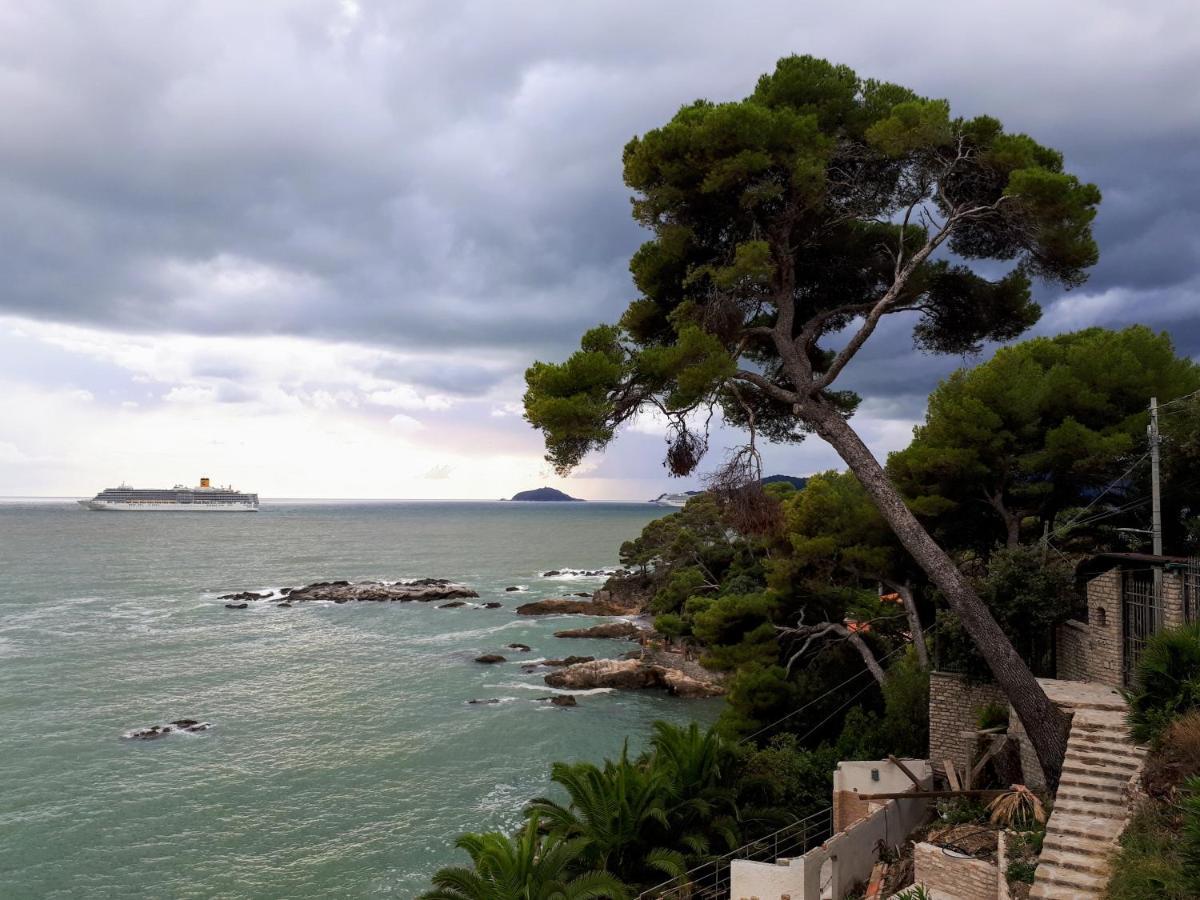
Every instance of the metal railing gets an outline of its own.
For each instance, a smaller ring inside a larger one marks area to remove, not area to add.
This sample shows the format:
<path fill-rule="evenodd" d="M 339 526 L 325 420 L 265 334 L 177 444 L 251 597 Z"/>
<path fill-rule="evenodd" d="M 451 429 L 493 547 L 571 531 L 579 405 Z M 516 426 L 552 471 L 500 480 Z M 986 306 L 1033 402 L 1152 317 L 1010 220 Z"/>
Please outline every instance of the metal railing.
<path fill-rule="evenodd" d="M 734 860 L 771 861 L 802 856 L 811 849 L 825 841 L 832 833 L 832 807 L 829 807 L 694 868 L 638 895 L 637 900 L 727 900 L 730 896 L 730 863 Z"/>

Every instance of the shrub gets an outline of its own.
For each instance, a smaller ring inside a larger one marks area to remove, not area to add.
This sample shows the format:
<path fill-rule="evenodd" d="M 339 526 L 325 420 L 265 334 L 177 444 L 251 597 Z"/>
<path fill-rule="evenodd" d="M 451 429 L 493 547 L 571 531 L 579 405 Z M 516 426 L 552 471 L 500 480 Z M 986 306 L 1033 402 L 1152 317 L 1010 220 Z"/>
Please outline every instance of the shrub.
<path fill-rule="evenodd" d="M 1129 721 L 1133 738 L 1142 743 L 1157 742 L 1174 719 L 1191 710 L 1200 708 L 1200 622 L 1159 632 L 1148 641 L 1137 664 L 1134 685 L 1128 696 L 1130 706 Z"/>
<path fill-rule="evenodd" d="M 912 647 L 888 671 L 888 680 L 882 690 L 885 706 L 881 730 L 886 739 L 887 751 L 901 757 L 925 758 L 929 744 L 929 673 L 921 666 Z"/>
<path fill-rule="evenodd" d="M 1200 775 L 1200 710 L 1188 713 L 1175 720 L 1160 736 L 1159 745 L 1146 759 L 1142 776 L 1142 786 L 1149 796 L 1158 799 L 1173 802 L 1180 786 L 1191 776 Z"/>
<path fill-rule="evenodd" d="M 1189 887 L 1193 891 L 1200 895 L 1200 776 L 1194 776 L 1185 781 L 1185 792 L 1181 806 L 1183 821 L 1180 852 L 1183 859 L 1185 873 Z"/>
<path fill-rule="evenodd" d="M 982 823 L 987 817 L 987 811 L 983 804 L 972 799 L 963 797 L 939 801 L 936 806 L 938 816 L 941 822 L 946 825 L 955 825 L 973 823 Z"/>
<path fill-rule="evenodd" d="M 977 727 L 981 730 L 1007 726 L 1009 721 L 1009 709 L 1008 705 L 995 702 L 989 702 L 976 709 L 975 714 Z"/>
<path fill-rule="evenodd" d="M 1196 893 L 1189 885 L 1183 868 L 1177 824 L 1171 820 L 1167 807 L 1152 803 L 1144 803 L 1139 806 L 1120 840 L 1120 850 L 1113 868 L 1113 874 L 1108 887 L 1108 900 L 1195 900 Z"/>
<path fill-rule="evenodd" d="M 1006 879 L 1010 884 L 1016 882 L 1031 884 L 1033 883 L 1037 864 L 1035 861 L 1023 860 L 1015 860 L 1008 864 L 1006 871 Z"/>

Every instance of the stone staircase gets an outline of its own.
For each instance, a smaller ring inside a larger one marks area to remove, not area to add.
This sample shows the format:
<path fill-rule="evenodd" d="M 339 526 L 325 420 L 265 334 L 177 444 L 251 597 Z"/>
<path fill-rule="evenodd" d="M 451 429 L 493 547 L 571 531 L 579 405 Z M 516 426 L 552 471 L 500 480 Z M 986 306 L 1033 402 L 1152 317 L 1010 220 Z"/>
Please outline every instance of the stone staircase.
<path fill-rule="evenodd" d="M 1092 689 L 1072 698 L 1054 697 L 1055 701 L 1074 710 L 1064 765 L 1030 897 L 1048 900 L 1080 900 L 1103 897 L 1108 883 L 1116 844 L 1130 817 L 1129 784 L 1140 773 L 1145 750 L 1133 745 L 1125 723 L 1125 703 L 1115 691 Z"/>

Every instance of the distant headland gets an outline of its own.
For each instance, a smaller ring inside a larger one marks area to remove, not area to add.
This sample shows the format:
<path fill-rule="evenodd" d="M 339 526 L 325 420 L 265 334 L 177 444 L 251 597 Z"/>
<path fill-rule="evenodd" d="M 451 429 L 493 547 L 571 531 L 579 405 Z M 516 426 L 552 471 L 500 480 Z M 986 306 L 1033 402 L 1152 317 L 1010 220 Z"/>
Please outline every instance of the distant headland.
<path fill-rule="evenodd" d="M 553 488 L 546 487 L 536 489 L 523 491 L 517 493 L 511 497 L 512 501 L 580 501 L 582 498 L 574 498 L 563 492 Z"/>

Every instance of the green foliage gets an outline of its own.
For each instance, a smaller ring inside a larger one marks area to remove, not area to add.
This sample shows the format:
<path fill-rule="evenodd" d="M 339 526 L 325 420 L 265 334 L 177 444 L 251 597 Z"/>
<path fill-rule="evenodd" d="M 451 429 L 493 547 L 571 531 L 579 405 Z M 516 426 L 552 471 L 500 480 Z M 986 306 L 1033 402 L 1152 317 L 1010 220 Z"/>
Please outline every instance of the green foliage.
<path fill-rule="evenodd" d="M 1060 527 L 1070 520 L 1069 511 L 1085 504 L 1120 475 L 1145 444 L 1148 397 L 1173 398 L 1200 388 L 1200 366 L 1176 354 L 1169 337 L 1139 325 L 1118 332 L 1098 328 L 1028 341 L 998 351 L 992 359 L 974 368 L 957 371 L 931 394 L 924 424 L 917 428 L 911 445 L 889 457 L 888 470 L 915 510 L 954 546 L 968 546 L 985 555 L 997 541 L 1012 546 L 1025 534 L 1040 536 L 1042 523 Z M 1104 502 L 1118 507 L 1128 492 L 1141 494 L 1141 486 L 1132 483 L 1113 487 Z M 1073 533 L 1093 546 L 1105 536 L 1094 526 Z M 1200 459 L 1199 443 L 1188 459 Z M 1195 487 L 1183 492 L 1181 496 L 1195 498 Z M 1187 438 L 1181 433 L 1182 450 L 1187 454 Z"/>
<path fill-rule="evenodd" d="M 685 413 L 720 406 L 728 423 L 753 427 L 772 440 L 797 440 L 811 427 L 793 403 L 762 383 L 808 398 L 813 376 L 828 370 L 833 337 L 895 287 L 896 300 L 886 312 L 915 311 L 918 344 L 935 352 L 963 353 L 988 340 L 1010 340 L 1038 319 L 1029 276 L 1076 285 L 1097 256 L 1090 230 L 1100 192 L 1063 171 L 1061 155 L 989 118 L 955 119 L 946 100 L 924 98 L 898 85 L 860 79 L 851 69 L 808 56 L 785 57 L 743 100 L 720 103 L 699 100 L 682 108 L 669 122 L 630 141 L 623 150 L 624 181 L 634 193 L 632 215 L 652 236 L 632 257 L 630 268 L 639 293 L 615 327 L 589 331 L 576 354 L 561 364 L 536 363 L 527 373 L 526 418 L 545 435 L 548 459 L 563 471 L 611 440 L 617 426 L 648 404 L 668 414 L 687 452 L 671 454 L 671 471 L 681 475 L 696 466 L 705 443 L 686 434 Z M 909 260 L 932 235 L 911 210 L 927 208 L 949 224 L 948 243 L 961 262 L 926 260 L 914 264 L 898 285 L 893 248 L 901 248 Z M 762 336 L 785 315 L 803 332 L 803 378 L 781 361 L 777 343 Z M 858 401 L 852 394 L 825 389 L 821 400 L 849 415 Z M 970 260 L 998 261 L 1012 268 L 995 281 L 971 270 Z"/>
<path fill-rule="evenodd" d="M 1193 776 L 1186 782 L 1181 804 L 1181 811 L 1183 822 L 1180 851 L 1188 884 L 1192 891 L 1200 896 L 1200 776 Z"/>
<path fill-rule="evenodd" d="M 952 799 L 938 801 L 936 805 L 937 814 L 941 823 L 951 826 L 963 824 L 982 823 L 988 819 L 988 812 L 985 805 L 978 801 L 970 798 L 950 798 Z"/>
<path fill-rule="evenodd" d="M 691 632 L 690 627 L 683 617 L 675 613 L 663 613 L 654 618 L 654 629 L 670 639 L 677 639 Z"/>
<path fill-rule="evenodd" d="M 1074 573 L 1069 563 L 1058 555 L 1051 555 L 1044 548 L 1023 546 L 996 550 L 989 560 L 986 573 L 976 580 L 976 590 L 1015 648 L 1037 673 L 1052 676 L 1054 626 L 1067 616 L 1074 602 Z M 940 611 L 934 636 L 939 662 L 945 668 L 981 679 L 987 677 L 987 668 L 955 614 L 948 611 Z"/>
<path fill-rule="evenodd" d="M 1010 884 L 1015 883 L 1021 883 L 1032 884 L 1034 880 L 1037 865 L 1036 861 L 1024 860 L 1013 860 L 1008 864 L 1005 874 L 1006 879 Z"/>
<path fill-rule="evenodd" d="M 1133 687 L 1128 696 L 1130 708 L 1128 716 L 1133 737 L 1140 743 L 1155 742 L 1174 720 L 1187 712 L 1200 708 L 1200 621 L 1159 632 L 1148 641 L 1137 663 Z"/>
<path fill-rule="evenodd" d="M 890 753 L 899 757 L 925 758 L 929 745 L 929 672 L 921 667 L 911 648 L 888 669 L 888 679 L 882 690 L 884 701 L 881 742 L 884 746 L 882 755 Z"/>
<path fill-rule="evenodd" d="M 840 758 L 836 749 L 828 746 L 815 749 L 802 748 L 794 734 L 781 734 L 771 738 L 763 748 L 743 747 L 739 761 L 738 788 L 745 805 L 760 808 L 775 808 L 786 811 L 790 817 L 799 818 L 816 813 L 828 806 L 832 788 L 832 773 Z"/>
<path fill-rule="evenodd" d="M 776 602 L 768 593 L 728 595 L 702 600 L 700 604 L 690 601 L 688 608 L 692 613 L 692 633 L 710 649 L 706 663 L 715 668 L 726 669 L 752 662 L 768 664 L 776 660 L 779 652 L 772 620 L 777 608 Z"/>
<path fill-rule="evenodd" d="M 932 896 L 924 885 L 919 884 L 915 884 L 903 890 L 895 895 L 896 900 L 932 900 Z"/>
<path fill-rule="evenodd" d="M 681 611 L 691 596 L 701 593 L 708 586 L 704 573 L 697 565 L 673 569 L 666 575 L 665 582 L 654 595 L 650 603 L 650 611 L 658 613 L 671 613 Z"/>
<path fill-rule="evenodd" d="M 985 730 L 1007 726 L 1009 722 L 1009 705 L 996 702 L 990 702 L 982 705 L 975 710 L 976 725 L 978 729 Z"/>
<path fill-rule="evenodd" d="M 541 836 L 538 819 L 534 815 L 520 832 L 511 837 L 496 832 L 462 835 L 455 844 L 469 854 L 473 867 L 448 867 L 440 869 L 432 878 L 436 889 L 422 895 L 422 900 L 591 900 L 597 898 L 624 900 L 628 895 L 624 885 L 607 873 L 596 871 L 574 871 L 584 846 L 577 840 L 564 840 L 553 835 Z"/>
<path fill-rule="evenodd" d="M 1113 866 L 1113 873 L 1108 886 L 1108 900 L 1145 900 L 1152 897 L 1158 900 L 1196 900 L 1198 885 L 1189 883 L 1181 853 L 1181 844 L 1177 830 L 1178 826 L 1168 809 L 1158 804 L 1144 803 L 1139 805 L 1120 839 L 1120 849 Z"/>
<path fill-rule="evenodd" d="M 681 873 L 697 861 L 736 847 L 739 838 L 738 813 L 734 793 L 723 777 L 731 753 L 715 730 L 702 731 L 695 725 L 680 727 L 655 722 L 650 752 L 631 760 L 627 752 L 598 766 L 588 763 L 555 763 L 550 778 L 564 789 L 569 799 L 565 804 L 543 797 L 532 801 L 527 814 L 544 822 L 554 838 L 578 843 L 578 860 L 587 867 L 607 871 L 627 884 L 650 884 Z"/>

